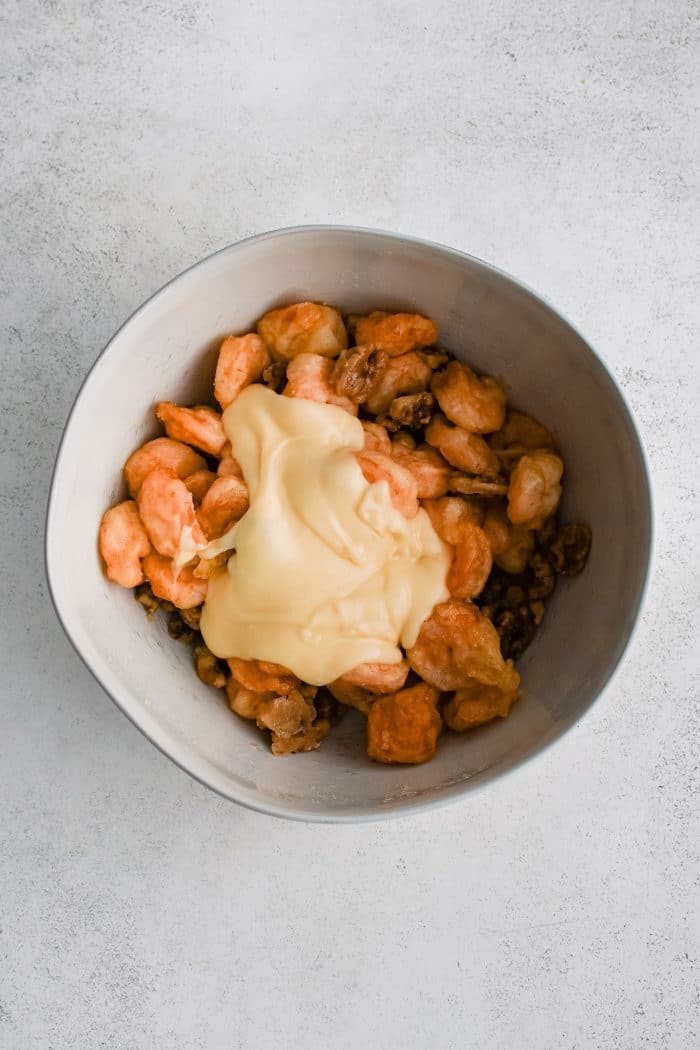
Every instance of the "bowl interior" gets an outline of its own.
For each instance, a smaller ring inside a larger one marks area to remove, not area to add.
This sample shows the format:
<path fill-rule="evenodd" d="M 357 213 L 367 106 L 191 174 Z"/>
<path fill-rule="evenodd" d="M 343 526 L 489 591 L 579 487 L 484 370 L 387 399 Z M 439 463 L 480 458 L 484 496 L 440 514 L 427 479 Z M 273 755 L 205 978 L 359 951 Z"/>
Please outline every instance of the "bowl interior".
<path fill-rule="evenodd" d="M 309 228 L 266 235 L 224 250 L 187 271 L 146 303 L 116 334 L 83 387 L 66 430 L 54 478 L 47 531 L 47 563 L 53 597 L 67 632 L 90 668 L 127 715 L 169 756 L 198 778 L 233 799 L 278 814 L 320 819 L 372 817 L 445 799 L 461 793 L 514 766 L 564 732 L 591 704 L 619 662 L 637 614 L 648 567 L 651 523 L 647 476 L 638 438 L 624 401 L 603 366 L 580 336 L 548 306 L 508 277 L 473 259 L 437 246 L 373 232 L 331 228 Z M 190 652 L 170 639 L 160 617 L 149 623 L 130 593 L 106 582 L 97 553 L 96 534 L 103 509 L 124 495 L 121 468 L 130 451 L 155 433 L 153 403 L 164 398 L 185 403 L 210 400 L 217 347 L 225 334 L 248 329 L 263 312 L 275 305 L 306 298 L 324 300 L 352 313 L 381 307 L 419 310 L 440 323 L 442 344 L 480 370 L 503 378 L 512 404 L 532 413 L 552 430 L 566 462 L 563 518 L 590 522 L 594 546 L 584 575 L 560 584 L 534 643 L 520 662 L 524 695 L 508 720 L 463 736 L 446 735 L 435 760 L 418 768 L 377 767 L 366 758 L 361 716 L 351 713 L 317 752 L 289 758 L 272 758 L 257 731 L 231 715 L 219 693 L 202 685 L 192 671 Z"/>

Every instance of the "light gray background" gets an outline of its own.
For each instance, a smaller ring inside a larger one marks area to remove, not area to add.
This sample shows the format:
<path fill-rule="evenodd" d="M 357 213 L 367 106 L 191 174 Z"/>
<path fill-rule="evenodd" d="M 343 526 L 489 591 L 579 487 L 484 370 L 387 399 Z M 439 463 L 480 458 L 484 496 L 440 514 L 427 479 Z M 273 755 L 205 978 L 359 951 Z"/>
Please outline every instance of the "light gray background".
<path fill-rule="evenodd" d="M 698 805 L 698 299 L 698 5 L 692 0 L 626 2 L 359 2 L 68 2 L 6 0 L 0 13 L 1 149 L 2 502 L 1 557 L 6 613 L 2 630 L 0 1046 L 10 1049 L 375 1048 L 692 1048 L 699 1046 Z M 152 291 L 195 259 L 240 237 L 282 225 L 327 221 L 377 226 L 438 239 L 496 263 L 543 292 L 574 321 L 604 356 L 636 410 L 651 459 L 657 505 L 657 565 L 645 615 L 624 672 L 590 716 L 549 754 L 487 791 L 444 811 L 384 825 L 333 827 L 290 824 L 237 809 L 187 779 L 130 726 L 85 672 L 53 617 L 42 572 L 43 515 L 52 463 L 63 424 L 82 377 L 116 326 Z"/>

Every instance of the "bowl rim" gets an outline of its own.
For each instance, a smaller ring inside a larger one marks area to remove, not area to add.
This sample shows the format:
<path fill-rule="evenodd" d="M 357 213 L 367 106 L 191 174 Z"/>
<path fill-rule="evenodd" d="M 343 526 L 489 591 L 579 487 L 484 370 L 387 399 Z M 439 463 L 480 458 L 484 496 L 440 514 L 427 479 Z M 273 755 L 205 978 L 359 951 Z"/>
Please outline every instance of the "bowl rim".
<path fill-rule="evenodd" d="M 338 224 L 303 224 L 265 231 L 228 244 L 199 259 L 170 279 L 133 310 L 103 346 L 78 388 L 61 433 L 51 477 L 46 507 L 43 546 L 45 574 L 52 603 L 64 633 L 83 664 L 100 687 L 135 727 L 165 756 L 188 775 L 223 798 L 259 813 L 303 822 L 344 824 L 374 822 L 422 813 L 454 804 L 515 773 L 526 765 L 539 759 L 588 714 L 617 679 L 627 660 L 648 599 L 655 555 L 655 520 L 649 460 L 634 413 L 624 392 L 602 358 L 574 324 L 544 296 L 516 277 L 479 257 L 436 241 L 370 227 Z M 639 455 L 644 483 L 644 499 L 648 521 L 648 541 L 644 552 L 643 577 L 624 644 L 600 688 L 589 700 L 585 708 L 558 724 L 556 733 L 503 769 L 495 767 L 474 778 L 451 784 L 429 798 L 397 798 L 387 805 L 366 807 L 356 805 L 338 810 L 309 809 L 296 799 L 285 805 L 258 798 L 254 790 L 228 791 L 201 772 L 194 770 L 174 755 L 141 724 L 129 707 L 130 692 L 125 690 L 126 702 L 115 685 L 108 686 L 89 662 L 73 635 L 53 577 L 51 543 L 56 496 L 70 430 L 85 394 L 106 354 L 128 326 L 183 278 L 222 255 L 233 255 L 255 243 L 308 233 L 379 237 L 396 243 L 417 245 L 460 260 L 467 260 L 495 274 L 540 303 L 578 337 L 608 380 L 626 412 Z"/>

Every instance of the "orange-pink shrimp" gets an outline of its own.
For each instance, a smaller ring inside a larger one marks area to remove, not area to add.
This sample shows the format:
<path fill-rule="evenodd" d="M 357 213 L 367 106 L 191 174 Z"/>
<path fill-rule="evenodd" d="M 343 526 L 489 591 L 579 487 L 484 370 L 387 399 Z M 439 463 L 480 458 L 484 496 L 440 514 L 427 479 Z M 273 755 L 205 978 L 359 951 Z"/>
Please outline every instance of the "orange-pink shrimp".
<path fill-rule="evenodd" d="M 464 732 L 485 724 L 498 717 L 507 717 L 513 704 L 518 698 L 517 685 L 510 689 L 494 685 L 487 685 L 472 679 L 468 684 L 457 690 L 454 695 L 443 708 L 443 716 L 447 725 L 455 732 Z"/>
<path fill-rule="evenodd" d="M 548 450 L 538 450 L 522 456 L 511 473 L 508 491 L 508 518 L 513 524 L 532 529 L 540 528 L 546 519 L 554 513 L 558 505 L 562 490 L 560 483 L 564 466 L 560 457 Z"/>
<path fill-rule="evenodd" d="M 234 713 L 247 720 L 255 720 L 261 703 L 273 698 L 274 692 L 255 692 L 240 685 L 232 676 L 226 683 L 226 689 L 229 706 Z"/>
<path fill-rule="evenodd" d="M 484 588 L 492 568 L 493 560 L 490 543 L 483 529 L 473 522 L 465 521 L 461 528 L 458 540 L 454 547 L 453 559 L 446 578 L 446 584 L 449 592 L 453 597 L 468 599 L 478 596 Z"/>
<path fill-rule="evenodd" d="M 236 522 L 243 516 L 249 505 L 249 495 L 246 482 L 234 476 L 222 476 L 217 478 L 206 493 L 197 514 L 199 522 L 208 540 L 218 539 Z"/>
<path fill-rule="evenodd" d="M 450 472 L 450 467 L 437 451 L 426 445 L 421 446 L 413 450 L 402 443 L 396 441 L 393 445 L 393 459 L 412 474 L 416 482 L 418 499 L 435 499 L 445 495 L 448 489 L 448 480 Z"/>
<path fill-rule="evenodd" d="M 365 479 L 371 484 L 382 481 L 387 481 L 392 506 L 408 519 L 412 519 L 416 516 L 418 509 L 418 502 L 417 485 L 412 473 L 390 457 L 378 452 L 364 451 L 356 454 Z"/>
<path fill-rule="evenodd" d="M 465 498 L 458 496 L 445 496 L 438 499 L 421 501 L 421 505 L 425 509 L 438 536 L 450 545 L 455 546 L 461 538 L 464 523 L 472 523 L 478 525 L 483 525 L 485 514 L 483 502 L 476 498 Z"/>
<path fill-rule="evenodd" d="M 419 764 L 430 760 L 436 753 L 438 738 L 442 728 L 442 719 L 437 707 L 439 696 L 438 690 L 423 682 L 414 686 L 379 698 L 371 707 L 368 713 L 368 756 L 375 761 L 386 764 Z"/>
<path fill-rule="evenodd" d="M 138 586 L 144 579 L 141 561 L 151 550 L 150 542 L 134 501 L 127 500 L 107 510 L 103 516 L 99 531 L 99 549 L 106 567 L 106 573 L 109 579 L 126 588 Z"/>
<path fill-rule="evenodd" d="M 416 314 L 375 311 L 366 316 L 354 319 L 355 335 L 357 344 L 372 344 L 392 356 L 397 356 L 433 345 L 437 341 L 439 333 L 437 325 L 430 319 Z"/>
<path fill-rule="evenodd" d="M 488 619 L 471 603 L 453 598 L 436 606 L 430 616 L 422 625 L 415 645 L 406 652 L 410 667 L 427 682 L 443 692 L 467 687 L 472 679 L 487 685 L 495 685 L 506 691 L 517 691 L 520 679 L 511 662 L 505 662 L 502 657 L 498 633 Z"/>
<path fill-rule="evenodd" d="M 293 673 L 283 666 L 272 662 L 252 659 L 230 658 L 228 662 L 229 668 L 234 679 L 243 687 L 259 693 L 270 692 L 277 694 L 283 694 L 298 686 L 299 680 Z"/>
<path fill-rule="evenodd" d="M 477 376 L 467 365 L 460 361 L 451 361 L 444 370 L 436 374 L 432 382 L 432 391 L 445 416 L 452 422 L 468 431 L 478 434 L 487 433 L 499 430 L 503 425 L 505 417 L 506 393 L 496 380 L 488 376 Z"/>
<path fill-rule="evenodd" d="M 164 557 L 175 558 L 179 553 L 184 529 L 189 529 L 188 546 L 206 546 L 206 538 L 197 520 L 192 495 L 184 482 L 168 470 L 158 469 L 150 473 L 143 482 L 138 497 L 139 514 L 154 548 Z"/>
<path fill-rule="evenodd" d="M 210 487 L 216 479 L 216 474 L 206 469 L 201 469 L 184 478 L 185 485 L 192 495 L 195 507 L 199 506 Z"/>
<path fill-rule="evenodd" d="M 388 412 L 394 399 L 403 395 L 418 393 L 428 390 L 433 376 L 433 371 L 429 363 L 421 353 L 414 351 L 390 358 L 367 398 L 367 407 L 375 416 Z"/>
<path fill-rule="evenodd" d="M 331 360 L 316 353 L 303 353 L 297 354 L 287 367 L 287 384 L 283 392 L 285 396 L 336 405 L 355 417 L 358 413 L 358 405 L 343 395 L 338 394 L 332 385 L 330 378 L 333 365 Z"/>
<path fill-rule="evenodd" d="M 257 330 L 276 360 L 290 360 L 302 353 L 312 353 L 331 358 L 347 347 L 347 332 L 339 312 L 331 307 L 311 302 L 302 302 L 268 312 L 258 323 Z"/>
<path fill-rule="evenodd" d="M 403 660 L 396 664 L 381 663 L 365 663 L 358 665 L 350 671 L 341 676 L 338 680 L 341 683 L 362 688 L 374 693 L 386 693 L 395 692 L 403 688 L 410 669 L 407 660 Z"/>
<path fill-rule="evenodd" d="M 425 433 L 426 441 L 438 450 L 451 465 L 470 474 L 498 476 L 500 468 L 499 459 L 483 438 L 460 427 L 451 425 L 443 415 L 436 414 L 427 426 Z"/>
<path fill-rule="evenodd" d="M 362 421 L 362 425 L 365 432 L 364 447 L 365 451 L 370 451 L 379 452 L 386 455 L 391 455 L 392 448 L 388 433 L 385 427 L 374 422 L 366 421 Z"/>
<path fill-rule="evenodd" d="M 522 573 L 527 566 L 534 549 L 535 540 L 534 533 L 523 526 L 515 525 L 508 520 L 505 502 L 493 501 L 489 507 L 484 521 L 483 528 L 489 540 L 495 563 L 506 572 L 514 574 Z"/>
<path fill-rule="evenodd" d="M 202 604 L 206 597 L 207 589 L 207 581 L 195 577 L 191 566 L 186 566 L 179 570 L 175 566 L 174 561 L 153 551 L 143 559 L 143 570 L 154 594 L 159 598 L 169 601 L 178 609 L 190 609 Z"/>
<path fill-rule="evenodd" d="M 264 370 L 271 362 L 269 351 L 261 338 L 253 332 L 242 336 L 230 336 L 222 343 L 219 353 L 216 370 L 214 388 L 215 397 L 223 409 L 227 408 L 245 387 L 260 379 Z"/>
<path fill-rule="evenodd" d="M 232 453 L 231 443 L 227 441 L 223 447 L 220 454 L 220 459 L 217 470 L 217 476 L 232 476 L 243 480 L 243 474 L 241 466 Z"/>
<path fill-rule="evenodd" d="M 160 468 L 169 469 L 179 477 L 184 478 L 206 468 L 207 464 L 204 458 L 187 445 L 168 437 L 161 437 L 148 442 L 136 450 L 127 460 L 124 466 L 124 473 L 128 490 L 131 497 L 135 499 L 146 476 L 154 470 Z"/>
<path fill-rule="evenodd" d="M 159 402 L 156 407 L 156 415 L 163 424 L 169 437 L 192 445 L 211 455 L 218 456 L 226 441 L 226 437 L 220 414 L 208 406 L 196 406 L 192 408 L 181 407 L 172 402 Z"/>

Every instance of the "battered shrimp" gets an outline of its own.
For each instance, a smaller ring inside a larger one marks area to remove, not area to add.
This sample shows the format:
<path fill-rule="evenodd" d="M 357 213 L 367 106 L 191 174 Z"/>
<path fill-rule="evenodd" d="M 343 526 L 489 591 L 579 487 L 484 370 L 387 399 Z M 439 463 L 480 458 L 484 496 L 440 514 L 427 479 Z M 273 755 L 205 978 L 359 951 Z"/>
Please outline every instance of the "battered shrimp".
<path fill-rule="evenodd" d="M 465 523 L 472 523 L 476 525 L 482 525 L 485 517 L 485 509 L 483 503 L 477 498 L 463 498 L 459 496 L 445 496 L 439 499 L 420 501 L 426 511 L 437 534 L 445 542 L 453 546 L 459 542 Z"/>
<path fill-rule="evenodd" d="M 206 469 L 201 469 L 184 478 L 185 485 L 192 495 L 195 507 L 199 506 L 210 487 L 216 479 L 216 474 Z"/>
<path fill-rule="evenodd" d="M 387 352 L 390 356 L 397 356 L 433 345 L 437 341 L 439 333 L 437 325 L 428 318 L 415 314 L 374 311 L 367 316 L 355 318 L 355 336 L 357 344 L 372 344 Z"/>
<path fill-rule="evenodd" d="M 135 499 L 146 476 L 154 470 L 160 468 L 171 470 L 180 478 L 184 478 L 198 471 L 206 469 L 206 460 L 187 445 L 171 438 L 161 437 L 147 442 L 133 453 L 127 460 L 124 466 L 125 479 L 130 496 Z"/>
<path fill-rule="evenodd" d="M 478 477 L 468 476 L 459 472 L 450 472 L 447 481 L 447 487 L 448 491 L 468 496 L 481 496 L 487 498 L 492 498 L 506 495 L 509 487 L 502 481 L 493 481 Z"/>
<path fill-rule="evenodd" d="M 448 479 L 450 472 L 449 466 L 438 452 L 426 445 L 421 446 L 412 451 L 402 443 L 396 442 L 393 446 L 393 457 L 395 461 L 411 473 L 416 481 L 418 498 L 423 499 L 436 499 L 448 492 Z"/>
<path fill-rule="evenodd" d="M 433 757 L 437 748 L 437 742 L 442 726 L 442 720 L 436 706 L 439 696 L 438 690 L 422 683 L 410 688 L 379 698 L 370 708 L 368 714 L 368 756 L 375 761 L 386 764 L 419 764 L 427 761 Z"/>
<path fill-rule="evenodd" d="M 227 441 L 223 447 L 220 454 L 220 459 L 217 470 L 217 476 L 232 476 L 243 480 L 243 474 L 241 466 L 232 454 L 231 442 Z"/>
<path fill-rule="evenodd" d="M 181 407 L 171 402 L 159 402 L 156 407 L 156 414 L 159 420 L 164 423 L 167 434 L 172 438 L 188 443 L 211 455 L 218 456 L 226 441 L 226 437 L 221 420 L 221 415 L 208 406 L 196 406 L 192 408 Z"/>
<path fill-rule="evenodd" d="M 311 302 L 302 302 L 269 312 L 258 322 L 257 331 L 269 348 L 274 358 L 280 360 L 290 360 L 302 353 L 312 353 L 331 358 L 336 357 L 347 345 L 347 333 L 339 312 L 331 307 Z"/>
<path fill-rule="evenodd" d="M 513 525 L 508 519 L 505 502 L 495 501 L 489 505 L 483 526 L 490 543 L 495 563 L 498 567 L 511 574 L 524 573 L 534 549 L 535 540 L 534 533 L 522 526 Z"/>
<path fill-rule="evenodd" d="M 451 599 L 434 607 L 430 617 L 423 623 L 414 647 L 406 652 L 409 664 L 426 682 L 443 691 L 452 691 L 469 685 L 472 679 L 487 685 L 494 685 L 507 691 L 517 691 L 520 679 L 510 660 L 505 663 L 501 654 L 498 632 L 472 603 Z"/>
<path fill-rule="evenodd" d="M 330 377 L 331 382 L 337 394 L 348 398 L 356 404 L 364 402 L 387 368 L 388 356 L 384 351 L 373 346 L 358 346 L 343 350 L 334 365 Z"/>
<path fill-rule="evenodd" d="M 211 558 L 199 558 L 193 568 L 193 575 L 199 579 L 208 579 L 217 570 L 226 564 L 230 555 L 231 551 L 225 551 Z"/>
<path fill-rule="evenodd" d="M 406 660 L 394 664 L 380 663 L 365 663 L 357 666 L 337 679 L 341 683 L 360 687 L 372 693 L 389 693 L 398 691 L 403 687 L 409 672 L 409 667 Z"/>
<path fill-rule="evenodd" d="M 271 692 L 277 695 L 285 693 L 299 686 L 299 681 L 293 673 L 281 665 L 272 662 L 231 658 L 228 661 L 229 668 L 234 679 L 243 687 L 259 693 Z"/>
<path fill-rule="evenodd" d="M 432 391 L 442 411 L 449 420 L 468 431 L 479 434 L 497 431 L 502 427 L 505 417 L 506 394 L 497 381 L 487 376 L 478 377 L 465 363 L 456 360 L 450 362 L 444 370 L 436 374 L 432 382 Z"/>
<path fill-rule="evenodd" d="M 348 398 L 337 393 L 331 383 L 330 377 L 333 364 L 328 358 L 315 353 L 303 353 L 297 354 L 287 367 L 287 384 L 283 392 L 285 396 L 332 404 L 342 408 L 352 415 L 358 415 L 358 406 Z"/>
<path fill-rule="evenodd" d="M 185 540 L 188 547 L 206 546 L 206 538 L 197 520 L 192 495 L 185 483 L 170 471 L 159 469 L 150 473 L 143 482 L 138 497 L 139 513 L 154 549 L 167 558 L 175 558 L 180 552 L 181 540 Z M 190 530 L 183 538 L 184 529 Z"/>
<path fill-rule="evenodd" d="M 446 584 L 449 592 L 453 597 L 467 599 L 476 597 L 483 590 L 492 568 L 493 561 L 490 543 L 483 529 L 474 523 L 465 521 L 461 528 L 458 540 L 454 547 L 453 560 L 447 575 Z"/>
<path fill-rule="evenodd" d="M 207 581 L 195 577 L 191 566 L 186 566 L 178 571 L 172 560 L 153 551 L 143 559 L 143 570 L 154 594 L 160 599 L 171 602 L 177 609 L 190 609 L 202 604 L 205 599 L 207 591 Z"/>
<path fill-rule="evenodd" d="M 517 411 L 509 410 L 507 414 L 505 423 L 501 429 L 490 438 L 492 449 L 505 450 L 513 447 L 523 450 L 546 449 L 554 449 L 554 443 L 551 433 L 541 424 L 533 418 Z"/>
<path fill-rule="evenodd" d="M 261 703 L 272 698 L 274 694 L 270 692 L 259 693 L 243 687 L 232 676 L 226 683 L 226 690 L 229 706 L 234 713 L 247 720 L 255 720 Z"/>
<path fill-rule="evenodd" d="M 364 447 L 365 451 L 372 451 L 379 452 L 385 455 L 391 455 L 392 449 L 391 441 L 385 427 L 379 424 L 368 421 L 362 421 L 362 425 L 365 432 L 365 436 Z"/>
<path fill-rule="evenodd" d="M 237 521 L 243 516 L 249 505 L 249 495 L 246 483 L 235 476 L 223 476 L 216 479 L 205 495 L 197 514 L 199 523 L 208 540 L 218 539 Z"/>
<path fill-rule="evenodd" d="M 560 482 L 563 472 L 563 462 L 559 456 L 547 450 L 538 450 L 522 456 L 512 472 L 508 489 L 508 518 L 514 525 L 522 525 L 530 529 L 538 529 L 555 511 L 558 505 L 562 490 Z"/>
<path fill-rule="evenodd" d="M 411 472 L 402 466 L 389 456 L 376 452 L 363 451 L 357 454 L 357 458 L 365 478 L 370 484 L 381 481 L 387 481 L 392 506 L 408 519 L 412 519 L 416 516 L 418 509 L 418 494 L 416 481 Z"/>
<path fill-rule="evenodd" d="M 389 415 L 401 425 L 411 429 L 419 429 L 425 426 L 430 422 L 434 401 L 432 394 L 427 392 L 403 395 L 394 399 L 389 407 Z"/>
<path fill-rule="evenodd" d="M 399 396 L 428 391 L 434 371 L 423 355 L 414 351 L 389 359 L 384 370 L 367 397 L 367 407 L 372 414 L 380 415 L 389 411 L 392 402 Z"/>
<path fill-rule="evenodd" d="M 443 716 L 446 723 L 453 731 L 460 732 L 470 730 L 487 723 L 498 717 L 507 717 L 513 704 L 518 698 L 518 689 L 507 690 L 491 685 L 485 685 L 474 680 L 466 686 L 459 689 L 443 708 Z"/>
<path fill-rule="evenodd" d="M 378 694 L 359 686 L 349 684 L 341 679 L 339 679 L 329 684 L 328 688 L 332 696 L 340 703 L 346 706 L 354 708 L 366 715 L 369 711 L 372 703 L 376 701 Z"/>
<path fill-rule="evenodd" d="M 269 351 L 261 338 L 253 333 L 242 336 L 230 336 L 222 343 L 219 353 L 216 370 L 214 388 L 214 396 L 223 409 L 227 408 L 244 388 L 260 379 L 264 370 L 271 362 Z"/>
<path fill-rule="evenodd" d="M 415 437 L 409 431 L 399 430 L 391 435 L 391 450 L 393 455 L 394 450 L 398 448 L 400 453 L 403 449 L 415 450 L 417 443 Z"/>
<path fill-rule="evenodd" d="M 451 425 L 443 415 L 437 414 L 430 420 L 425 433 L 426 442 L 437 449 L 448 462 L 459 470 L 470 474 L 498 476 L 500 468 L 499 459 L 483 438 L 460 427 Z"/>
<path fill-rule="evenodd" d="M 98 540 L 100 552 L 106 567 L 106 573 L 109 579 L 126 588 L 138 586 L 144 579 L 141 561 L 151 550 L 150 542 L 134 501 L 127 500 L 107 510 L 103 516 L 100 527 Z"/>

